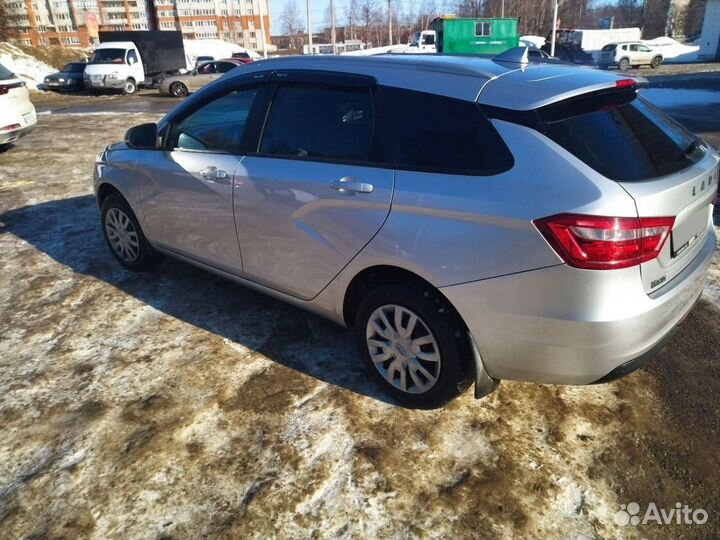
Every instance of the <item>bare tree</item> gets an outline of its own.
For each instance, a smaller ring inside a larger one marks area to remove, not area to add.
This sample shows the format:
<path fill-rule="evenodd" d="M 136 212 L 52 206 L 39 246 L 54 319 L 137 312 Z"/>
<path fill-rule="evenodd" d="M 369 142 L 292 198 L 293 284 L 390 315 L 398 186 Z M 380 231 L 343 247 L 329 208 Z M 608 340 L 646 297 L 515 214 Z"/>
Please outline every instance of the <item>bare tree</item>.
<path fill-rule="evenodd" d="M 356 40 L 356 27 L 358 23 L 359 13 L 360 10 L 358 0 L 351 0 L 347 6 L 345 11 L 347 20 L 347 24 L 349 32 L 349 39 Z"/>
<path fill-rule="evenodd" d="M 284 33 L 290 37 L 290 49 L 296 49 L 296 39 L 299 33 L 303 31 L 302 21 L 298 7 L 295 0 L 287 0 L 280 15 L 279 20 Z"/>
<path fill-rule="evenodd" d="M 371 33 L 372 29 L 377 23 L 380 15 L 380 11 L 377 0 L 358 0 L 358 24 L 364 28 L 364 39 L 367 43 L 371 37 Z"/>

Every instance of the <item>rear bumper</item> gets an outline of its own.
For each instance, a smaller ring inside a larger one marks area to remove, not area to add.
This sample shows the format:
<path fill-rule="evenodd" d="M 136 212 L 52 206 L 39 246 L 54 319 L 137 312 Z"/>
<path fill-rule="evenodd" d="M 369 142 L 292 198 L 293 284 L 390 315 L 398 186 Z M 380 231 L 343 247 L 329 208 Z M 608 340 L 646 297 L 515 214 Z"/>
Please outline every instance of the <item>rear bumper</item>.
<path fill-rule="evenodd" d="M 690 310 L 702 292 L 708 267 L 716 249 L 715 232 L 710 228 L 701 251 L 685 269 L 651 297 L 644 292 L 638 267 L 607 271 L 580 270 L 563 265 L 481 281 L 447 287 L 441 289 L 463 317 L 475 341 L 484 366 L 492 379 L 509 379 L 558 384 L 588 384 L 621 376 L 652 355 Z"/>

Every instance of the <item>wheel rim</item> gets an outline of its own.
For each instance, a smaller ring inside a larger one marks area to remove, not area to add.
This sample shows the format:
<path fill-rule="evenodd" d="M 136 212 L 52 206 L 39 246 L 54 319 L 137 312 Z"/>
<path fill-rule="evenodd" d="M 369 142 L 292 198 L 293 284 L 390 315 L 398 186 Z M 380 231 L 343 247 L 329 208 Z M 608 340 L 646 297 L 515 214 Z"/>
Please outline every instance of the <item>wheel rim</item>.
<path fill-rule="evenodd" d="M 126 92 L 129 93 L 133 93 L 135 88 L 134 83 L 130 82 L 126 82 L 125 89 Z"/>
<path fill-rule="evenodd" d="M 123 261 L 130 262 L 134 262 L 139 257 L 140 251 L 140 245 L 138 235 L 132 221 L 126 213 L 117 208 L 112 208 L 106 213 L 105 220 L 105 230 L 110 244 L 113 250 Z"/>
<path fill-rule="evenodd" d="M 410 309 L 393 304 L 379 307 L 371 315 L 368 321 L 366 331 L 366 340 L 369 353 L 374 366 L 388 383 L 404 393 L 419 394 L 427 392 L 437 383 L 441 368 L 441 358 L 438 344 L 434 336 L 422 319 Z"/>
<path fill-rule="evenodd" d="M 173 95 L 178 96 L 176 97 L 181 97 L 185 95 L 185 91 L 183 85 L 179 83 L 175 83 L 174 85 L 173 83 Z"/>

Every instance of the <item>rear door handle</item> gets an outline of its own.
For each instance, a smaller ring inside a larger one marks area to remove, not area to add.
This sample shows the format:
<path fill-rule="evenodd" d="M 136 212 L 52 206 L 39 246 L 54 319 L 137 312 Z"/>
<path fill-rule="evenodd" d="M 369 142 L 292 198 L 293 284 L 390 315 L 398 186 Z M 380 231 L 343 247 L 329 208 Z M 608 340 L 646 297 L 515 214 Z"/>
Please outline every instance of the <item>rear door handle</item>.
<path fill-rule="evenodd" d="M 372 184 L 360 182 L 354 177 L 344 177 L 331 183 L 332 188 L 343 193 L 372 193 L 374 188 Z"/>
<path fill-rule="evenodd" d="M 225 179 L 229 176 L 226 171 L 218 169 L 214 166 L 209 166 L 199 172 L 200 176 L 210 181 L 213 181 L 221 179 Z"/>

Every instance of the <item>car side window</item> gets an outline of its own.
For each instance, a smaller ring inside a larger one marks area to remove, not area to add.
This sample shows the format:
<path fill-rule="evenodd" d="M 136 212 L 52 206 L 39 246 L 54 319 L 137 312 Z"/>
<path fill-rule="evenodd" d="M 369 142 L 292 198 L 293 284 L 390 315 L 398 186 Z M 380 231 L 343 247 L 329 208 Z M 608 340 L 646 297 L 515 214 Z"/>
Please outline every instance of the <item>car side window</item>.
<path fill-rule="evenodd" d="M 136 54 L 134 50 L 131 48 L 128 52 L 127 57 L 128 64 L 133 64 L 137 63 L 138 59 Z"/>
<path fill-rule="evenodd" d="M 514 160 L 503 140 L 475 102 L 451 98 L 422 92 L 386 87 L 381 87 L 382 107 L 388 119 L 392 152 L 397 168 L 402 169 L 440 172 L 450 174 L 485 175 L 495 174 L 508 170 L 513 166 Z"/>
<path fill-rule="evenodd" d="M 217 72 L 220 73 L 225 73 L 231 70 L 236 67 L 237 67 L 236 64 L 229 62 L 218 62 L 217 65 Z"/>
<path fill-rule="evenodd" d="M 215 63 L 213 62 L 208 62 L 198 68 L 198 73 L 203 75 L 208 74 L 212 74 L 216 73 Z"/>
<path fill-rule="evenodd" d="M 638 52 L 638 45 L 634 44 L 632 44 L 628 47 L 630 47 L 630 51 L 636 52 L 637 50 Z"/>
<path fill-rule="evenodd" d="M 627 45 L 622 45 L 621 49 L 624 51 L 627 51 Z"/>
<path fill-rule="evenodd" d="M 643 45 L 639 45 L 638 48 L 640 51 L 645 52 L 650 52 L 650 49 L 647 47 Z"/>
<path fill-rule="evenodd" d="M 374 123 L 372 101 L 369 88 L 347 88 L 307 85 L 279 86 L 273 100 L 260 146 L 260 153 L 279 156 L 354 161 L 363 161 L 367 159 L 373 134 Z"/>
<path fill-rule="evenodd" d="M 168 146 L 175 149 L 186 150 L 220 152 L 233 152 L 239 149 L 250 112 L 258 91 L 257 86 L 233 91 L 224 94 L 196 110 L 178 122 L 171 126 L 168 139 Z"/>

